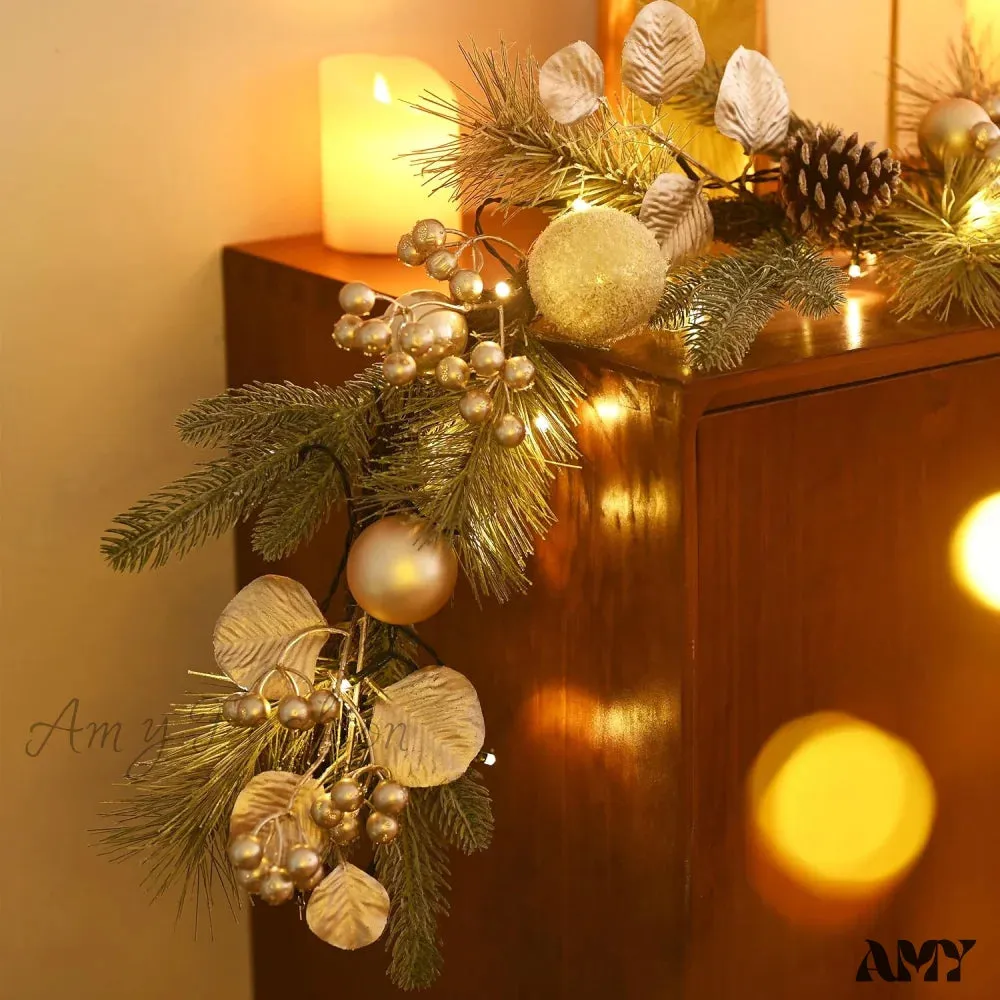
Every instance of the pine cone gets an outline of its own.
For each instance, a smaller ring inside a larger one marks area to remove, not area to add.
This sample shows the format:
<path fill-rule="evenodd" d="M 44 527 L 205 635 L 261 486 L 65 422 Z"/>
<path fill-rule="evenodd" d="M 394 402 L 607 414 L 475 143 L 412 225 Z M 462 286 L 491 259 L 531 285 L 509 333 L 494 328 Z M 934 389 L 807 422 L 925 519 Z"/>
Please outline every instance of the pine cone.
<path fill-rule="evenodd" d="M 876 154 L 876 142 L 860 145 L 857 132 L 847 138 L 842 132 L 826 132 L 817 127 L 813 133 L 802 130 L 791 138 L 781 159 L 781 198 L 792 226 L 803 233 L 813 232 L 825 238 L 836 237 L 845 229 L 871 219 L 879 211 L 889 205 L 901 182 L 899 163 L 888 149 Z"/>

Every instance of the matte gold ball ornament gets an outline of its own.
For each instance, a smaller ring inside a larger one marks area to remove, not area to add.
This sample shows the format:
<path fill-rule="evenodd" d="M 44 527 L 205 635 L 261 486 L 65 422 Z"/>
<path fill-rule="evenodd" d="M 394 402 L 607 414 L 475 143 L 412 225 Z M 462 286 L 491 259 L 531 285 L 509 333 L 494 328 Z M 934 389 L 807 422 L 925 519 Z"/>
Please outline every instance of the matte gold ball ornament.
<path fill-rule="evenodd" d="M 255 894 L 259 892 L 264 878 L 266 877 L 267 871 L 263 868 L 255 869 L 237 869 L 235 873 L 236 883 L 248 893 Z"/>
<path fill-rule="evenodd" d="M 313 727 L 315 723 L 312 717 L 309 702 L 304 698 L 295 694 L 290 694 L 282 697 L 278 703 L 277 716 L 279 723 L 286 728 L 292 730 L 302 730 Z"/>
<path fill-rule="evenodd" d="M 430 532 L 428 523 L 419 517 L 408 515 L 387 516 L 365 528 L 351 547 L 346 569 L 348 588 L 360 607 L 373 617 L 388 624 L 403 625 L 423 621 L 438 612 L 450 599 L 457 581 L 458 561 L 454 549 L 445 539 Z"/>
<path fill-rule="evenodd" d="M 223 703 L 222 710 L 222 716 L 225 721 L 235 725 L 239 724 L 239 709 L 243 696 L 242 692 L 237 692 L 227 697 Z"/>
<path fill-rule="evenodd" d="M 353 777 L 344 777 L 335 782 L 330 791 L 330 800 L 336 808 L 346 813 L 353 812 L 360 808 L 364 801 L 364 794 L 358 782 Z"/>
<path fill-rule="evenodd" d="M 240 725 L 252 728 L 263 725 L 269 718 L 271 710 L 270 703 L 257 693 L 248 693 L 241 698 L 238 709 L 238 720 Z"/>
<path fill-rule="evenodd" d="M 469 269 L 459 269 L 451 277 L 449 283 L 449 290 L 452 297 L 456 302 L 467 304 L 475 303 L 481 298 L 484 290 L 484 284 L 482 276 L 478 271 Z"/>
<path fill-rule="evenodd" d="M 260 840 L 251 834 L 243 834 L 232 838 L 227 847 L 227 854 L 231 864 L 237 869 L 254 870 L 258 868 L 263 858 L 263 850 Z"/>
<path fill-rule="evenodd" d="M 297 882 L 310 879 L 321 866 L 321 858 L 315 850 L 307 845 L 297 845 L 289 851 L 285 866 L 288 874 Z"/>
<path fill-rule="evenodd" d="M 269 905 L 276 906 L 289 901 L 293 896 L 295 889 L 294 883 L 285 872 L 278 868 L 272 868 L 264 878 L 260 885 L 259 892 L 260 898 Z"/>
<path fill-rule="evenodd" d="M 467 391 L 461 398 L 459 402 L 459 411 L 464 420 L 471 424 L 478 425 L 486 422 L 492 414 L 493 404 L 489 393 L 481 389 L 474 388 Z"/>
<path fill-rule="evenodd" d="M 338 319 L 334 327 L 333 334 L 334 340 L 340 348 L 347 350 L 358 346 L 356 342 L 358 328 L 363 324 L 364 320 L 359 316 L 348 313 Z"/>
<path fill-rule="evenodd" d="M 434 346 L 435 338 L 435 332 L 432 327 L 421 321 L 405 322 L 399 330 L 399 343 L 401 350 L 412 356 L 415 360 L 425 355 Z"/>
<path fill-rule="evenodd" d="M 667 267 L 654 234 L 635 217 L 613 208 L 592 208 L 586 211 L 569 213 L 553 221 L 538 237 L 528 257 L 528 282 L 532 298 L 540 313 L 553 325 L 560 338 L 589 346 L 605 346 L 646 323 L 656 310 L 664 288 Z"/>
<path fill-rule="evenodd" d="M 376 297 L 375 291 L 366 284 L 359 282 L 349 282 L 343 286 L 339 294 L 339 303 L 344 312 L 358 316 L 367 316 L 375 305 Z"/>
<path fill-rule="evenodd" d="M 389 325 L 382 319 L 372 319 L 366 321 L 358 328 L 355 339 L 357 346 L 367 355 L 375 355 L 383 353 L 388 349 L 391 338 L 391 331 Z"/>
<path fill-rule="evenodd" d="M 344 846 L 353 842 L 359 838 L 361 833 L 361 826 L 359 818 L 356 813 L 344 814 L 341 821 L 331 829 L 330 834 L 334 842 L 340 846 Z"/>
<path fill-rule="evenodd" d="M 470 355 L 470 364 L 477 375 L 484 377 L 492 376 L 501 370 L 506 360 L 503 348 L 494 341 L 485 340 L 479 342 L 473 349 Z"/>
<path fill-rule="evenodd" d="M 329 795 L 324 794 L 316 797 L 311 804 L 310 815 L 314 822 L 323 829 L 331 829 L 339 824 L 343 818 L 343 813 L 333 802 Z"/>
<path fill-rule="evenodd" d="M 973 101 L 963 98 L 945 98 L 934 103 L 927 111 L 918 126 L 918 142 L 921 152 L 932 167 L 941 168 L 946 157 L 960 157 L 969 155 L 976 150 L 971 132 L 975 126 L 990 122 L 990 117 L 983 107 Z"/>
<path fill-rule="evenodd" d="M 493 429 L 494 437 L 504 448 L 514 448 L 521 444 L 526 434 L 526 427 L 519 417 L 508 412 L 498 419 Z"/>
<path fill-rule="evenodd" d="M 990 117 L 996 124 L 1000 125 L 1000 92 L 990 95 L 980 104 Z"/>
<path fill-rule="evenodd" d="M 366 831 L 370 840 L 375 844 L 380 845 L 389 843 L 396 838 L 399 832 L 399 823 L 394 817 L 374 810 L 368 817 L 366 823 Z"/>
<path fill-rule="evenodd" d="M 502 379 L 508 387 L 515 390 L 522 390 L 530 388 L 534 384 L 535 372 L 535 367 L 528 357 L 522 356 L 517 356 L 506 359 L 502 369 Z"/>
<path fill-rule="evenodd" d="M 392 780 L 384 780 L 377 785 L 371 794 L 371 801 L 374 808 L 379 812 L 393 816 L 399 815 L 407 806 L 409 799 L 409 792 L 406 787 Z"/>
<path fill-rule="evenodd" d="M 391 385 L 398 387 L 404 386 L 413 382 L 417 374 L 417 365 L 414 357 L 407 353 L 399 351 L 387 354 L 382 365 L 383 374 L 387 382 Z"/>

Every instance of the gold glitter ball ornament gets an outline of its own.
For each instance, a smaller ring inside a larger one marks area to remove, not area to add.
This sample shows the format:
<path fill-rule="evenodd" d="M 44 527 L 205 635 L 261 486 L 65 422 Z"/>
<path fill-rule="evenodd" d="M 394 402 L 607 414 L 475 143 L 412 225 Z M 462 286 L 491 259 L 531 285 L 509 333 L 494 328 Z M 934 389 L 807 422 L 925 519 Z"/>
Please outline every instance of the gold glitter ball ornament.
<path fill-rule="evenodd" d="M 350 777 L 345 777 L 338 780 L 332 787 L 330 791 L 330 799 L 336 807 L 344 812 L 353 812 L 361 807 L 364 801 L 364 795 L 357 781 Z"/>
<path fill-rule="evenodd" d="M 440 249 L 430 254 L 425 263 L 426 270 L 429 276 L 438 280 L 448 280 L 453 276 L 458 268 L 458 261 L 456 256 L 448 250 Z"/>
<path fill-rule="evenodd" d="M 507 412 L 496 423 L 493 430 L 494 436 L 503 447 L 510 448 L 518 447 L 524 439 L 526 432 L 526 428 L 522 420 L 513 414 Z"/>
<path fill-rule="evenodd" d="M 441 609 L 451 597 L 457 580 L 458 562 L 454 549 L 445 539 L 428 532 L 428 523 L 416 516 L 395 515 L 383 518 L 367 527 L 351 546 L 346 569 L 348 589 L 361 608 L 373 617 L 388 624 L 407 625 L 425 620 Z M 334 802 L 343 808 L 336 795 L 334 786 Z"/>
<path fill-rule="evenodd" d="M 241 834 L 231 839 L 226 850 L 232 866 L 239 869 L 254 870 L 258 868 L 263 857 L 263 851 L 260 839 L 250 834 Z"/>
<path fill-rule="evenodd" d="M 984 108 L 975 102 L 964 98 L 947 98 L 935 102 L 928 110 L 918 125 L 918 142 L 921 152 L 931 166 L 939 168 L 943 165 L 944 159 L 949 156 L 959 157 L 968 155 L 974 151 L 974 142 L 970 133 L 974 126 L 991 121 L 990 117 Z"/>
<path fill-rule="evenodd" d="M 391 333 L 389 325 L 382 319 L 372 319 L 364 322 L 358 329 L 355 340 L 356 345 L 367 355 L 375 355 L 385 353 L 391 341 Z"/>
<path fill-rule="evenodd" d="M 647 322 L 655 310 L 663 291 L 667 266 L 653 233 L 634 217 L 613 208 L 593 208 L 587 211 L 570 213 L 552 222 L 537 239 L 528 257 L 528 277 L 530 293 L 540 313 L 556 327 L 559 338 L 591 346 L 605 346 Z"/>
<path fill-rule="evenodd" d="M 389 780 L 384 780 L 377 785 L 372 793 L 371 799 L 373 807 L 379 812 L 389 815 L 398 815 L 406 808 L 409 798 L 408 789 L 397 782 Z"/>
<path fill-rule="evenodd" d="M 465 389 L 469 379 L 469 367 L 463 358 L 448 356 L 439 360 L 435 370 L 437 381 L 442 387 L 452 389 Z"/>
<path fill-rule="evenodd" d="M 410 236 L 413 246 L 419 251 L 427 253 L 443 246 L 447 239 L 447 228 L 437 219 L 426 219 L 417 222 L 412 229 Z"/>
<path fill-rule="evenodd" d="M 395 839 L 399 831 L 399 823 L 394 817 L 375 811 L 370 814 L 366 822 L 366 831 L 371 841 L 376 844 L 386 844 Z"/>
<path fill-rule="evenodd" d="M 970 138 L 975 149 L 981 153 L 985 153 L 991 145 L 1000 139 L 1000 127 L 993 121 L 981 122 L 972 127 L 970 131 Z"/>
<path fill-rule="evenodd" d="M 425 257 L 425 253 L 417 248 L 413 241 L 411 233 L 407 233 L 400 238 L 397 247 L 397 258 L 406 265 L 411 267 L 418 266 L 424 263 Z"/>
<path fill-rule="evenodd" d="M 311 818 L 320 828 L 330 829 L 338 825 L 343 818 L 343 812 L 336 807 L 329 795 L 323 794 L 316 797 L 311 804 L 310 811 Z"/>
<path fill-rule="evenodd" d="M 331 829 L 331 837 L 335 843 L 341 846 L 347 845 L 357 839 L 360 835 L 361 830 L 360 821 L 356 813 L 344 814 L 341 821 Z"/>

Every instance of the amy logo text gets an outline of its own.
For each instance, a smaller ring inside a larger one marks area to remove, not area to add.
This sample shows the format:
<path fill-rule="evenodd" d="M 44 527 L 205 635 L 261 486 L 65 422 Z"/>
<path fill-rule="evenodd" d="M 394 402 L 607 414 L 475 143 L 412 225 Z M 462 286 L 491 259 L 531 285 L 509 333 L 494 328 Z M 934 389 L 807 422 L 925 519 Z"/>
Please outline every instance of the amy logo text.
<path fill-rule="evenodd" d="M 973 939 L 960 939 L 956 942 L 949 939 L 934 939 L 923 941 L 918 950 L 910 940 L 897 940 L 895 950 L 895 965 L 891 961 L 888 953 L 880 942 L 867 939 L 868 949 L 857 970 L 856 982 L 868 982 L 879 980 L 890 982 L 909 982 L 921 978 L 926 982 L 961 982 L 962 960 L 977 942 Z M 939 980 L 939 971 L 944 971 L 943 980 Z"/>

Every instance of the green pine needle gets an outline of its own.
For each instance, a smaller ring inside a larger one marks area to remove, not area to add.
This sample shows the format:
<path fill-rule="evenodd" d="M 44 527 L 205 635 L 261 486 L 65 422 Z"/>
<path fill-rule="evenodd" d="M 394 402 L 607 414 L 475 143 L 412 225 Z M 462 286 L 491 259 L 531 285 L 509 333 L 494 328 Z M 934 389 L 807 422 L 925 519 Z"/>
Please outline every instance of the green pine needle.
<path fill-rule="evenodd" d="M 490 792 L 479 773 L 471 769 L 456 781 L 433 790 L 436 794 L 428 796 L 428 808 L 431 823 L 437 828 L 448 843 L 466 854 L 470 854 L 488 849 L 492 841 L 494 825 Z"/>

